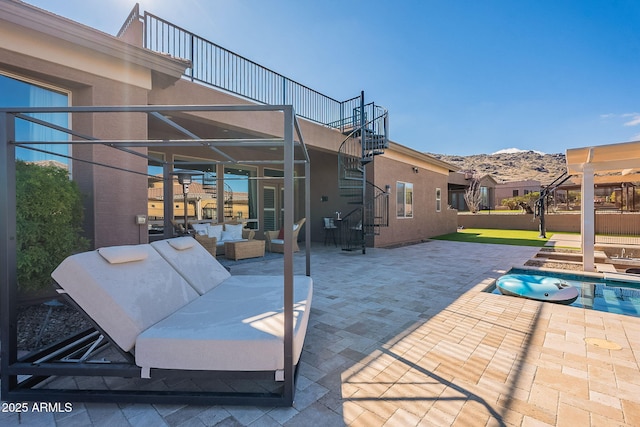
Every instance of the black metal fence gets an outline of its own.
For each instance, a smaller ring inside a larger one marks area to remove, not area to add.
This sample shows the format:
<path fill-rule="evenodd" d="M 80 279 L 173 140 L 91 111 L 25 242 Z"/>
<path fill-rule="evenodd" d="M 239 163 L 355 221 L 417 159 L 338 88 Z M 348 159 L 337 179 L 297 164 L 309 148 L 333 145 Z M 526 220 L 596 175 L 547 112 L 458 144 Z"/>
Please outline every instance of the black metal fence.
<path fill-rule="evenodd" d="M 344 127 L 345 118 L 352 115 L 352 105 L 359 97 L 342 102 L 322 94 L 222 47 L 152 14 L 144 11 L 145 30 L 144 35 L 144 46 L 148 49 L 191 61 L 191 67 L 185 71 L 185 76 L 194 81 L 215 87 L 257 102 L 270 105 L 293 105 L 296 114 L 311 121 L 338 128 Z"/>

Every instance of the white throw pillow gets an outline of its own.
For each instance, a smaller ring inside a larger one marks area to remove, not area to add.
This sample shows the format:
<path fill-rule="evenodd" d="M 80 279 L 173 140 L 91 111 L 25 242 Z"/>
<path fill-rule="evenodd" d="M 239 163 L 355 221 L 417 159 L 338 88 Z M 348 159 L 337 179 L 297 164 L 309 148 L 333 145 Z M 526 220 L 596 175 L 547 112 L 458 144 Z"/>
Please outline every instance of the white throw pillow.
<path fill-rule="evenodd" d="M 126 245 L 124 246 L 118 246 L 106 247 L 98 249 L 98 253 L 108 262 L 111 264 L 117 264 L 136 261 L 140 261 L 145 259 L 149 256 L 147 251 L 144 247 L 137 245 Z"/>
<path fill-rule="evenodd" d="M 195 223 L 197 224 L 192 224 L 192 227 L 198 235 L 205 235 L 207 234 L 207 230 L 208 224 Z"/>
<path fill-rule="evenodd" d="M 169 244 L 170 245 L 177 250 L 183 250 L 188 249 L 194 246 L 195 242 L 196 242 L 194 238 L 184 236 L 186 237 L 181 237 L 167 240 Z"/>
<path fill-rule="evenodd" d="M 216 241 L 221 241 L 222 239 L 223 225 L 219 224 L 220 225 L 209 225 L 207 228 L 207 232 L 209 239 L 214 237 L 218 240 Z"/>
<path fill-rule="evenodd" d="M 242 236 L 243 224 L 239 224 L 235 225 L 226 224 L 225 227 L 225 232 L 231 232 L 233 237 L 233 238 L 228 240 L 242 240 Z"/>

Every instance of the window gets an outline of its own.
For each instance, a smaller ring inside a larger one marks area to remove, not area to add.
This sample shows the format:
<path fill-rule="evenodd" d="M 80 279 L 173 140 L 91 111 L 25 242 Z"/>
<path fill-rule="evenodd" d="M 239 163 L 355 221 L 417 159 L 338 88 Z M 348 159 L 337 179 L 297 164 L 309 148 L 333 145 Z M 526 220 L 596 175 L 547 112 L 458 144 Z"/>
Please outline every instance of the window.
<path fill-rule="evenodd" d="M 263 190 L 263 218 L 265 231 L 271 231 L 278 230 L 282 227 L 284 220 L 284 186 L 281 178 L 284 178 L 284 171 L 276 169 L 271 169 L 265 168 L 262 175 L 266 178 L 278 178 L 271 181 L 270 179 L 270 184 L 265 186 Z"/>
<path fill-rule="evenodd" d="M 517 190 L 513 190 L 512 193 L 512 197 L 518 197 L 519 195 L 519 190 L 515 189 Z"/>
<path fill-rule="evenodd" d="M 441 190 L 440 188 L 436 188 L 436 212 L 440 212 L 441 210 Z"/>
<path fill-rule="evenodd" d="M 531 192 L 529 190 L 525 189 L 524 191 L 524 195 L 527 195 Z"/>
<path fill-rule="evenodd" d="M 489 195 L 489 188 L 484 186 L 480 188 L 481 198 L 481 208 L 484 209 L 490 208 L 491 205 Z"/>
<path fill-rule="evenodd" d="M 277 201 L 276 196 L 277 192 L 277 188 L 273 186 L 265 186 L 263 190 L 263 213 L 264 227 L 265 231 L 269 231 L 278 230 L 279 228 L 277 217 Z"/>
<path fill-rule="evenodd" d="M 397 218 L 413 218 L 413 184 L 411 183 L 397 182 L 396 188 L 397 200 Z"/>
<path fill-rule="evenodd" d="M 225 221 L 236 220 L 247 221 L 246 227 L 256 229 L 258 225 L 257 220 L 257 191 L 256 172 L 255 168 L 240 166 L 228 166 L 224 168 L 225 190 L 229 190 L 230 194 L 225 194 L 224 209 L 224 215 Z"/>
<path fill-rule="evenodd" d="M 24 81 L 0 74 L 0 107 L 7 107 L 26 106 L 31 107 L 68 107 L 69 101 L 67 93 Z M 30 162 L 54 161 L 60 163 L 67 167 L 70 159 L 62 156 L 70 156 L 69 145 L 63 144 L 37 144 L 32 147 L 40 151 L 36 151 L 23 147 L 16 147 L 16 158 L 22 160 Z M 69 141 L 69 135 L 51 128 L 23 120 L 16 120 L 16 141 Z M 69 117 L 68 113 L 38 113 L 31 116 L 68 129 Z"/>

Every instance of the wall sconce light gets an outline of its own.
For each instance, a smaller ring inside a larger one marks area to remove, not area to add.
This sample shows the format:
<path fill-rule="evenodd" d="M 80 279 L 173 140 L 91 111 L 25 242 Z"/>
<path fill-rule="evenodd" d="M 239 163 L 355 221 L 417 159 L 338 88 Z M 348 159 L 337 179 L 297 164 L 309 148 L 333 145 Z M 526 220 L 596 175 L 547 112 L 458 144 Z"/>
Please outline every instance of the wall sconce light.
<path fill-rule="evenodd" d="M 419 169 L 418 168 L 414 166 L 415 167 L 412 167 L 413 172 L 417 174 L 419 171 Z"/>
<path fill-rule="evenodd" d="M 391 188 L 392 187 L 388 184 L 386 185 L 385 186 L 385 192 L 386 194 L 390 194 Z"/>

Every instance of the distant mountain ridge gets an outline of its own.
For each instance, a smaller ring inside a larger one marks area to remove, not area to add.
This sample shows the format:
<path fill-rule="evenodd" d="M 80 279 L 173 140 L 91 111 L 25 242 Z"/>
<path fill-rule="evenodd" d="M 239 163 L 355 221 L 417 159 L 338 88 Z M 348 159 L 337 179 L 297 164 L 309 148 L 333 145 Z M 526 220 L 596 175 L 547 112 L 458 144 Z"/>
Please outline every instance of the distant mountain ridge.
<path fill-rule="evenodd" d="M 567 170 L 565 155 L 561 153 L 555 154 L 546 154 L 534 151 L 526 151 L 515 149 L 507 149 L 491 154 L 482 154 L 467 156 L 463 156 L 429 153 L 428 154 L 436 158 L 452 164 L 463 170 L 474 170 L 481 175 L 490 174 L 498 183 L 524 180 L 537 180 L 546 186 Z"/>

